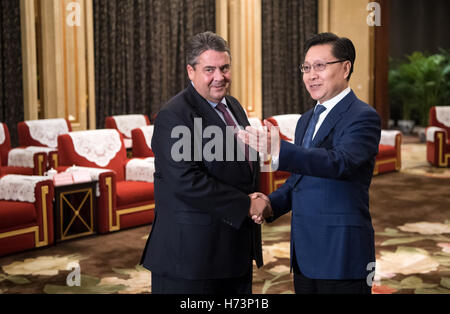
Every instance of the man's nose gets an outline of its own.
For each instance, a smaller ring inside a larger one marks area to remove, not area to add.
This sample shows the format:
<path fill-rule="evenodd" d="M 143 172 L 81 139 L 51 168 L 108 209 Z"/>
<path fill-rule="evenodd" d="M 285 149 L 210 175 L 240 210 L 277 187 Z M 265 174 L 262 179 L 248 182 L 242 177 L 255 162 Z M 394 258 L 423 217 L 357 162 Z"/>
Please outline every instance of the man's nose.
<path fill-rule="evenodd" d="M 318 72 L 313 69 L 315 68 L 311 68 L 309 74 L 308 72 L 309 76 L 309 80 L 315 80 L 319 77 Z"/>
<path fill-rule="evenodd" d="M 216 69 L 214 73 L 214 80 L 216 81 L 220 81 L 224 80 L 225 75 L 223 73 L 220 69 Z"/>

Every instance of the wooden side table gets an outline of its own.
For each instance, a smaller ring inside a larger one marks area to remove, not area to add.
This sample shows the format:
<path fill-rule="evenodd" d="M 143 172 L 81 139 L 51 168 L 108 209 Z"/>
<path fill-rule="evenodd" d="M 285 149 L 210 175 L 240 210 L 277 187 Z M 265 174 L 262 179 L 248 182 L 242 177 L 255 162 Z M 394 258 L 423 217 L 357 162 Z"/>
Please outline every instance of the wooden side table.
<path fill-rule="evenodd" d="M 96 197 L 96 187 L 97 181 L 93 181 L 91 182 L 70 184 L 70 185 L 55 186 L 55 216 L 55 241 L 62 241 L 89 235 L 96 233 L 95 209 Z"/>

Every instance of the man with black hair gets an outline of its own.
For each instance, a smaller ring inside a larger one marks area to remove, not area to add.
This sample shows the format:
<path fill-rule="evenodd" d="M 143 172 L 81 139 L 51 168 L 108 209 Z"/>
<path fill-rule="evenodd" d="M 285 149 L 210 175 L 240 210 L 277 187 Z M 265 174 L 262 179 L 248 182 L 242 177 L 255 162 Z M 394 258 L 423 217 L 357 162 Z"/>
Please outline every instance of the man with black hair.
<path fill-rule="evenodd" d="M 381 128 L 379 115 L 372 107 L 357 98 L 349 86 L 349 80 L 353 71 L 356 53 L 352 42 L 346 38 L 342 38 L 330 33 L 322 33 L 315 36 L 306 42 L 304 63 L 300 67 L 306 88 L 313 99 L 317 101 L 316 106 L 301 116 L 295 132 L 295 145 L 285 141 L 270 143 L 270 133 L 249 129 L 240 132 L 240 137 L 251 145 L 264 137 L 271 145 L 273 167 L 292 173 L 288 180 L 276 191 L 267 197 L 260 193 L 256 193 L 252 196 L 270 200 L 273 211 L 273 218 L 266 219 L 269 223 L 292 210 L 291 241 L 291 264 L 294 271 L 294 284 L 296 293 L 371 293 L 371 288 L 367 282 L 375 257 L 374 234 L 369 208 L 369 188 L 371 181 L 380 138 Z M 258 217 L 257 222 L 262 223 L 262 218 Z M 270 123 L 266 122 L 266 126 L 271 127 Z"/>

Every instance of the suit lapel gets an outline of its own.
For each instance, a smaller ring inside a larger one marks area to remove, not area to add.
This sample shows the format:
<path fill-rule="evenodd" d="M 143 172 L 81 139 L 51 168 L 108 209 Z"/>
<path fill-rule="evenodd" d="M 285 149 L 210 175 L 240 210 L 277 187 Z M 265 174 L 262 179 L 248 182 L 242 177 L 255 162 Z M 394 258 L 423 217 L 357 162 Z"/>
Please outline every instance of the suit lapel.
<path fill-rule="evenodd" d="M 241 126 L 244 128 L 250 125 L 246 116 L 242 115 L 240 110 L 236 107 L 239 106 L 227 96 L 225 97 L 226 99 L 227 105 L 235 118 L 239 126 Z M 253 161 L 255 162 L 252 162 L 253 173 L 254 175 L 257 171 L 258 161 Z M 251 171 L 250 166 L 246 167 L 252 172 Z M 258 153 L 254 151 L 254 154 L 258 155 Z M 249 149 L 252 150 L 252 148 Z"/>
<path fill-rule="evenodd" d="M 348 95 L 341 100 L 331 111 L 326 117 L 313 140 L 311 144 L 312 147 L 317 147 L 322 142 L 335 126 L 342 118 L 342 116 L 348 109 L 351 104 L 356 98 L 352 90 Z"/>
<path fill-rule="evenodd" d="M 218 114 L 209 104 L 195 89 L 190 83 L 187 89 L 188 90 L 187 97 L 188 101 L 192 107 L 194 111 L 199 115 L 204 118 L 208 125 L 214 125 L 219 126 L 222 130 L 224 137 L 226 133 L 226 123 L 222 120 Z M 226 96 L 227 104 L 232 112 L 238 123 L 243 126 L 247 126 L 250 124 L 238 114 L 239 111 L 235 108 L 236 104 L 227 97 Z M 238 163 L 243 165 L 242 167 L 251 174 L 250 166 L 246 163 Z M 234 146 L 237 150 L 238 145 L 237 141 L 238 140 L 234 139 Z M 255 162 L 253 162 L 253 169 L 255 169 Z"/>
<path fill-rule="evenodd" d="M 198 94 L 198 93 L 190 83 L 188 89 L 189 93 L 188 94 L 188 101 L 191 105 L 193 109 L 196 113 L 204 118 L 209 124 L 214 125 L 221 127 L 224 132 L 226 125 L 224 122 L 215 111 L 203 97 Z"/>
<path fill-rule="evenodd" d="M 298 127 L 296 131 L 295 144 L 299 146 L 302 146 L 303 140 L 304 137 L 311 118 L 312 118 L 313 112 L 313 108 L 302 115 Z"/>
<path fill-rule="evenodd" d="M 308 126 L 313 114 L 313 111 L 314 107 L 308 111 L 301 116 L 299 123 L 296 130 L 295 143 L 295 145 L 300 146 L 302 146 L 303 140 L 304 137 Z M 303 176 L 304 175 L 292 173 L 291 176 L 295 177 L 294 181 L 292 186 L 295 187 L 300 180 Z"/>

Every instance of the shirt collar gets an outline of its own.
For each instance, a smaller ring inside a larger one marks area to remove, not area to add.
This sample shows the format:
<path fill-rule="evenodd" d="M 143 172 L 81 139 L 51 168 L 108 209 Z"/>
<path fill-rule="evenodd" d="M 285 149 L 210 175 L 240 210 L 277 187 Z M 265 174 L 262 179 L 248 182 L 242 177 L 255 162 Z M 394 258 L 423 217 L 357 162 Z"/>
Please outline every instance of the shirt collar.
<path fill-rule="evenodd" d="M 323 105 L 326 109 L 327 111 L 330 110 L 346 96 L 351 92 L 351 91 L 350 87 L 348 87 L 345 89 L 340 93 L 334 97 L 328 100 L 323 103 L 318 102 L 318 104 L 319 104 Z"/>
<path fill-rule="evenodd" d="M 207 100 L 210 105 L 215 109 L 218 104 L 219 103 L 210 102 L 212 101 Z M 226 101 L 225 96 L 221 101 L 220 103 L 224 104 L 226 108 L 228 107 Z"/>

